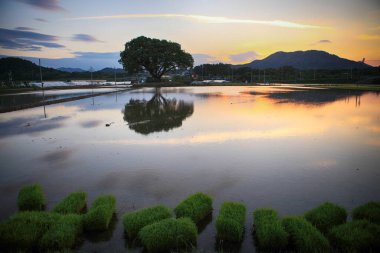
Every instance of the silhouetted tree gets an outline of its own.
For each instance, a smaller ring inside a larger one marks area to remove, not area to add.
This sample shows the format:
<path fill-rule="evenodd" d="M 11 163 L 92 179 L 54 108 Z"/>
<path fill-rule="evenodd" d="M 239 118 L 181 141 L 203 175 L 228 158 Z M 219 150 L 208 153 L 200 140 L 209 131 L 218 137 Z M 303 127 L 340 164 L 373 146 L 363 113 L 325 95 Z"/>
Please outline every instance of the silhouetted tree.
<path fill-rule="evenodd" d="M 183 68 L 192 67 L 194 61 L 192 56 L 181 49 L 180 44 L 164 40 L 154 39 L 141 36 L 140 37 L 133 39 L 125 44 L 125 50 L 120 53 L 120 59 L 119 61 L 127 71 L 131 74 L 144 70 L 148 71 L 153 78 L 157 81 L 160 81 L 163 75 L 178 68 Z"/>

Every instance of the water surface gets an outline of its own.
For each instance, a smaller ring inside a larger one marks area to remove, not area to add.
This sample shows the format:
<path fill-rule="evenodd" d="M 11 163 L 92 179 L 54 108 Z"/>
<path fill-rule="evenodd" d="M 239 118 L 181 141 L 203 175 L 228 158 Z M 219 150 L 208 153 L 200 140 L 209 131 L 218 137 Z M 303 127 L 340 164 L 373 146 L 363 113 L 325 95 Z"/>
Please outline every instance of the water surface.
<path fill-rule="evenodd" d="M 99 194 L 114 194 L 117 199 L 117 214 L 111 230 L 99 236 L 88 237 L 79 248 L 85 251 L 107 252 L 112 251 L 140 252 L 141 248 L 130 248 L 124 238 L 121 218 L 123 213 L 160 203 L 173 207 L 190 194 L 200 190 L 214 197 L 213 214 L 203 225 L 198 242 L 198 247 L 206 252 L 213 252 L 215 245 L 215 228 L 214 219 L 218 213 L 220 204 L 227 200 L 244 202 L 248 211 L 244 241 L 236 252 L 254 252 L 254 243 L 251 237 L 252 211 L 260 206 L 276 208 L 281 215 L 301 214 L 325 201 L 330 201 L 345 206 L 348 210 L 367 201 L 380 199 L 380 103 L 380 94 L 359 92 L 263 87 L 191 87 L 186 88 L 165 88 L 159 93 L 154 89 L 144 89 L 112 94 L 49 106 L 41 107 L 8 113 L 0 114 L 0 196 L 2 204 L 0 215 L 2 219 L 16 211 L 17 191 L 25 184 L 41 182 L 47 196 L 47 209 L 51 209 L 55 204 L 72 191 L 82 190 L 88 192 L 89 206 Z"/>

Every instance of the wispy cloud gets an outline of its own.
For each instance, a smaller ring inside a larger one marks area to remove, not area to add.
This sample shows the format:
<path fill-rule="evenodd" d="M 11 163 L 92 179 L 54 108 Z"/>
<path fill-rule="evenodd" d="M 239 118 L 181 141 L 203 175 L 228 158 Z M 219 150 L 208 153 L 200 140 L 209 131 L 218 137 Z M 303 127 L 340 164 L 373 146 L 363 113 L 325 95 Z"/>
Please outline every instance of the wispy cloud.
<path fill-rule="evenodd" d="M 0 47 L 7 49 L 13 49 L 25 51 L 40 51 L 42 47 L 53 48 L 63 48 L 64 46 L 54 42 L 58 40 L 58 37 L 50 35 L 32 32 L 28 31 L 16 30 L 12 30 L 0 28 Z"/>
<path fill-rule="evenodd" d="M 200 22 L 204 23 L 217 24 L 246 24 L 267 25 L 271 26 L 288 28 L 305 29 L 316 29 L 327 28 L 325 27 L 316 25 L 304 24 L 294 22 L 279 20 L 265 20 L 243 19 L 237 19 L 224 17 L 208 16 L 197 15 L 175 14 L 126 14 L 124 15 L 98 16 L 83 17 L 73 18 L 75 20 L 98 20 L 121 19 L 126 19 L 149 18 L 178 18 L 194 20 Z"/>
<path fill-rule="evenodd" d="M 97 39 L 93 36 L 86 34 L 75 34 L 74 36 L 73 34 L 72 40 L 74 41 L 91 42 L 101 42 L 101 41 Z"/>
<path fill-rule="evenodd" d="M 46 22 L 44 23 L 49 22 L 45 19 L 41 18 L 35 18 L 34 20 L 41 22 Z"/>
<path fill-rule="evenodd" d="M 36 30 L 34 28 L 26 27 L 16 27 L 15 30 L 25 31 L 29 31 Z"/>
<path fill-rule="evenodd" d="M 317 43 L 321 44 L 332 43 L 332 41 L 330 40 L 324 39 L 317 42 Z"/>
<path fill-rule="evenodd" d="M 32 6 L 37 8 L 52 11 L 61 11 L 65 10 L 64 8 L 59 5 L 59 0 L 18 0 L 16 1 L 21 2 Z"/>
<path fill-rule="evenodd" d="M 366 34 L 362 34 L 358 36 L 358 39 L 366 41 L 376 40 L 380 40 L 380 35 L 374 35 Z"/>
<path fill-rule="evenodd" d="M 250 62 L 257 58 L 260 55 L 253 51 L 250 51 L 248 52 L 236 54 L 233 54 L 229 55 L 229 58 L 232 63 L 241 63 Z"/>

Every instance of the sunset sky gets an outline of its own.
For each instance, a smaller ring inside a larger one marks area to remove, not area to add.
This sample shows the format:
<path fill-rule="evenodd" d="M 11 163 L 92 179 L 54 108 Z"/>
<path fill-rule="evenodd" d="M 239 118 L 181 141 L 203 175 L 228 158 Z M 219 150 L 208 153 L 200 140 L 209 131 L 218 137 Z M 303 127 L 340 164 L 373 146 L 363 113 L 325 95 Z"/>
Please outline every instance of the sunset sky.
<path fill-rule="evenodd" d="M 267 0 L 263 1 L 253 0 L 127 0 L 0 0 L 0 55 L 42 58 L 44 66 L 59 67 L 79 67 L 84 69 L 120 66 L 117 62 L 119 53 L 124 47 L 124 43 L 140 35 L 179 42 L 184 50 L 192 54 L 197 64 L 208 62 L 244 63 L 263 58 L 277 51 L 291 51 L 317 49 L 356 61 L 366 58 L 366 64 L 380 66 L 380 0 Z"/>

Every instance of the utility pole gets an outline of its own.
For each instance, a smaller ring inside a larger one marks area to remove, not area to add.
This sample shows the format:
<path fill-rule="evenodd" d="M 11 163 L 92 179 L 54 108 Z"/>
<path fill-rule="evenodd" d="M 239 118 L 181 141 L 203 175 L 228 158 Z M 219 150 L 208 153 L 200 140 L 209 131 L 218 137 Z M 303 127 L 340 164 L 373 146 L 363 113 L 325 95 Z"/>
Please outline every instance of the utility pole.
<path fill-rule="evenodd" d="M 116 70 L 114 66 L 114 83 L 116 87 Z"/>
<path fill-rule="evenodd" d="M 253 73 L 251 68 L 250 78 L 251 76 L 251 83 L 253 83 Z"/>
<path fill-rule="evenodd" d="M 258 82 L 260 82 L 260 69 L 258 69 Z"/>
<path fill-rule="evenodd" d="M 42 72 L 41 65 L 41 61 L 39 58 L 39 63 L 40 77 L 41 84 L 43 96 L 43 102 L 44 100 L 44 84 L 42 78 Z M 46 115 L 45 116 L 46 118 Z"/>
<path fill-rule="evenodd" d="M 264 85 L 266 81 L 266 70 L 264 68 Z"/>

